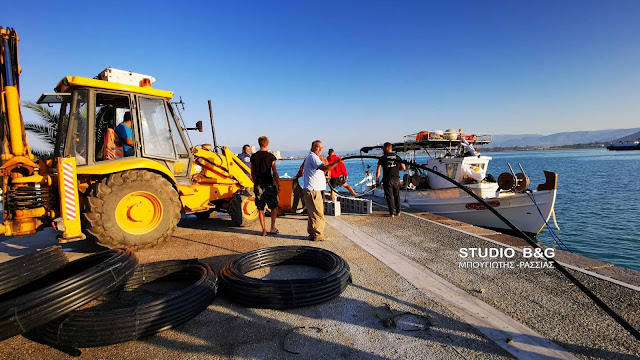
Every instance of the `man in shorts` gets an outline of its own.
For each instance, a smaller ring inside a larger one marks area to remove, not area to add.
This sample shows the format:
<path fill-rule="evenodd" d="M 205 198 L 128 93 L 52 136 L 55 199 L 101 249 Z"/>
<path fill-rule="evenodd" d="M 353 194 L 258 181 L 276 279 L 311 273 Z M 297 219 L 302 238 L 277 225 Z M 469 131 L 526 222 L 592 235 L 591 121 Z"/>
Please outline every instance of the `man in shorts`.
<path fill-rule="evenodd" d="M 269 140 L 266 136 L 261 136 L 258 140 L 260 150 L 251 156 L 250 160 L 251 168 L 251 176 L 254 183 L 255 201 L 256 207 L 258 208 L 260 223 L 262 227 L 262 237 L 267 235 L 264 212 L 265 212 L 265 206 L 268 206 L 271 214 L 271 223 L 270 234 L 276 234 L 279 232 L 275 225 L 279 200 L 278 196 L 280 189 L 279 178 L 276 167 L 276 157 L 267 151 Z"/>
<path fill-rule="evenodd" d="M 329 172 L 330 176 L 329 182 L 331 189 L 331 201 L 334 201 L 335 193 L 334 189 L 340 186 L 342 186 L 352 193 L 354 195 L 358 195 L 350 185 L 345 182 L 348 180 L 348 173 L 344 164 L 345 163 L 340 163 Z M 328 153 L 327 162 L 330 163 L 342 159 L 336 155 L 334 149 L 329 149 Z"/>

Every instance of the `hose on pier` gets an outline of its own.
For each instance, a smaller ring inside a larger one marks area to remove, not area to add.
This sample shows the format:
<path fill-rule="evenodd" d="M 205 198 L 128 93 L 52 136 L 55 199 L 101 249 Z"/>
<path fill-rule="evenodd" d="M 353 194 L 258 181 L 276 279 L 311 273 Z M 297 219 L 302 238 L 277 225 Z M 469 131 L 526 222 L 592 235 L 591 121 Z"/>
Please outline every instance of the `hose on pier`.
<path fill-rule="evenodd" d="M 224 294 L 234 301 L 249 307 L 279 309 L 297 308 L 318 304 L 334 298 L 341 294 L 351 281 L 350 267 L 343 258 L 332 252 L 324 249 L 306 246 L 279 246 L 255 250 L 247 253 L 227 264 L 221 272 L 220 281 Z M 277 266 L 280 265 L 305 265 L 321 268 L 327 272 L 321 277 L 280 280 L 276 279 L 261 279 L 245 276 L 246 273 L 265 267 Z"/>
<path fill-rule="evenodd" d="M 138 259 L 130 249 L 112 249 L 87 256 L 69 263 L 65 266 L 23 286 L 0 296 L 0 341 L 28 331 L 60 317 L 123 285 L 133 273 L 138 263 Z"/>
<path fill-rule="evenodd" d="M 65 266 L 68 262 L 64 252 L 60 246 L 53 246 L 15 258 L 0 264 L 0 294 L 4 294 L 29 283 L 50 273 L 61 267 Z"/>
<path fill-rule="evenodd" d="M 149 300 L 145 297 L 139 300 L 139 294 L 129 301 L 109 299 L 101 306 L 78 310 L 57 319 L 37 329 L 38 336 L 47 343 L 62 349 L 104 346 L 147 337 L 181 324 L 195 317 L 207 308 L 217 294 L 217 274 L 207 265 L 194 259 L 192 260 L 171 260 L 139 265 L 126 283 L 123 290 L 113 294 L 117 296 L 124 295 L 130 290 L 149 283 L 168 280 L 186 282 L 188 286 L 179 290 L 161 294 L 155 293 Z"/>

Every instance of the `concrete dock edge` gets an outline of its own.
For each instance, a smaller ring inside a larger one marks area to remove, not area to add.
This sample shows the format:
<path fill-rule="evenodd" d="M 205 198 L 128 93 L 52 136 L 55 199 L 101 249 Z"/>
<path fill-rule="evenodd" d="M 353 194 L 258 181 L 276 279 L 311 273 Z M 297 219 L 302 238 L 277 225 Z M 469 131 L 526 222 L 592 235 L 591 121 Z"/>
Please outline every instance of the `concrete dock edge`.
<path fill-rule="evenodd" d="M 422 266 L 410 260 L 388 246 L 383 244 L 342 219 L 332 217 L 326 219 L 330 225 L 396 272 L 428 296 L 441 303 L 454 313 L 518 359 L 577 359 L 575 356 L 531 329 L 462 290 Z"/>

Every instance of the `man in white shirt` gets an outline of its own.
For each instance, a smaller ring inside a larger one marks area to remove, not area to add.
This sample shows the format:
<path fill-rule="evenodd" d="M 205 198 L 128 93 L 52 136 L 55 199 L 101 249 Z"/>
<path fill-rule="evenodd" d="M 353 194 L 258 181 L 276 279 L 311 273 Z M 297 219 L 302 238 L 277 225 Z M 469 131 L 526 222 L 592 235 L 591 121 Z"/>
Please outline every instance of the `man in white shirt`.
<path fill-rule="evenodd" d="M 316 140 L 312 144 L 310 153 L 306 158 L 303 165 L 304 183 L 303 188 L 304 200 L 308 217 L 308 231 L 310 240 L 320 241 L 329 240 L 323 233 L 325 225 L 323 200 L 322 191 L 326 190 L 326 185 L 325 172 L 330 170 L 344 161 L 338 160 L 330 164 L 325 165 L 320 158 L 323 148 L 320 140 Z"/>

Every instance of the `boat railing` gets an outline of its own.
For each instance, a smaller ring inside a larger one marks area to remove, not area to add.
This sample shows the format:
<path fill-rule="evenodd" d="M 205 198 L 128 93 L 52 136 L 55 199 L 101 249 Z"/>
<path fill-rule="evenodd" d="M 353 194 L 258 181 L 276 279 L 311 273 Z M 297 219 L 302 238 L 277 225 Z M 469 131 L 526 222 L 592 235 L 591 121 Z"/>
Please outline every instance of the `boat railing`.
<path fill-rule="evenodd" d="M 492 142 L 492 135 L 484 133 L 466 133 L 444 134 L 438 131 L 422 131 L 417 133 L 406 135 L 403 138 L 403 142 L 396 143 L 392 143 L 392 151 L 397 152 L 405 152 L 423 150 L 447 150 L 451 151 L 464 145 L 464 140 L 473 146 L 488 144 Z M 360 151 L 364 153 L 368 153 L 375 150 L 380 151 L 383 146 L 379 145 L 363 147 Z"/>
<path fill-rule="evenodd" d="M 491 134 L 481 133 L 447 133 L 426 131 L 422 131 L 417 133 L 406 135 L 402 138 L 409 149 L 428 148 L 448 148 L 455 147 L 464 143 L 465 139 L 470 145 L 484 145 L 492 142 L 492 138 Z"/>

